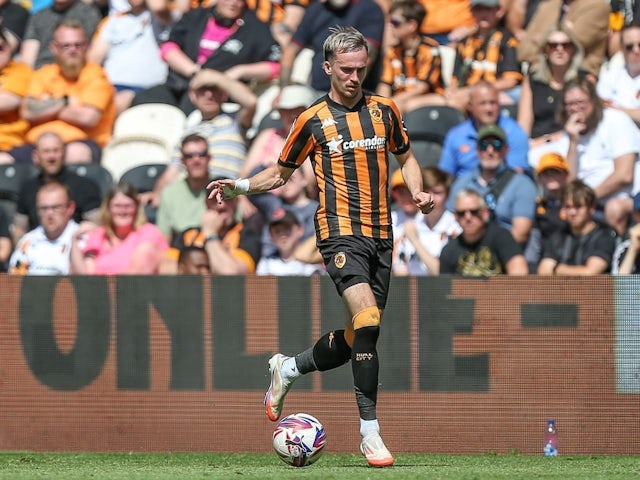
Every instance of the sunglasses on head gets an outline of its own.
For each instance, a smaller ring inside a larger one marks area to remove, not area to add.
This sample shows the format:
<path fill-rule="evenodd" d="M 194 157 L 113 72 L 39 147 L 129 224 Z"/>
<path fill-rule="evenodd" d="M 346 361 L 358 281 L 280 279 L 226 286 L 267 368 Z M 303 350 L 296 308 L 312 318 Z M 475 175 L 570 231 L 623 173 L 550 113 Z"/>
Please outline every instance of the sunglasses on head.
<path fill-rule="evenodd" d="M 573 43 L 569 41 L 570 42 L 553 42 L 551 41 L 546 43 L 549 49 L 557 49 L 561 46 L 565 51 L 569 48 L 573 47 Z"/>
<path fill-rule="evenodd" d="M 455 212 L 454 212 L 456 216 L 461 218 L 465 216 L 468 212 L 471 216 L 475 217 L 479 217 L 481 212 L 481 209 L 477 208 L 479 209 L 471 209 L 455 210 Z"/>
<path fill-rule="evenodd" d="M 193 152 L 187 153 L 183 153 L 182 156 L 185 159 L 189 159 L 198 157 L 201 158 L 205 157 L 208 155 L 208 151 L 204 150 L 202 151 Z"/>
<path fill-rule="evenodd" d="M 625 50 L 628 52 L 630 52 L 634 50 L 634 48 L 639 47 L 640 47 L 640 43 L 638 42 L 634 43 L 629 43 L 624 45 Z"/>
<path fill-rule="evenodd" d="M 484 151 L 488 150 L 489 146 L 492 146 L 494 150 L 501 150 L 504 146 L 504 142 L 497 138 L 493 138 L 495 139 L 483 139 L 478 142 L 478 147 L 480 151 Z"/>

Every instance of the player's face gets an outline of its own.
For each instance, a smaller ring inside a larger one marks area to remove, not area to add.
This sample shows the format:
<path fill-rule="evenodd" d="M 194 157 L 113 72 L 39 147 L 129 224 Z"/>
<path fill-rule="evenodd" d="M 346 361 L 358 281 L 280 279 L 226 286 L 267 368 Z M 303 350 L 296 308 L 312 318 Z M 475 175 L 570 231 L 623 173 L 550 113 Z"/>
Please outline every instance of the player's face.
<path fill-rule="evenodd" d="M 358 101 L 362 93 L 362 83 L 366 75 L 368 58 L 366 49 L 363 48 L 357 51 L 337 53 L 332 62 L 325 61 L 324 66 L 325 71 L 331 78 L 331 91 L 337 96 L 333 100 L 341 101 L 351 106 Z"/>

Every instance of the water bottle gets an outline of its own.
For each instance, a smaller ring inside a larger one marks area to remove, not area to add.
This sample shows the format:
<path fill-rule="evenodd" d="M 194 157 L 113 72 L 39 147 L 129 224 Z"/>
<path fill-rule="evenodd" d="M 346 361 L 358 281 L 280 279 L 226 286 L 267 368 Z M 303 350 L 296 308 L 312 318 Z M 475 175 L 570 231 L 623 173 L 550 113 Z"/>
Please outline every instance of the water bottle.
<path fill-rule="evenodd" d="M 558 433 L 556 428 L 555 421 L 551 419 L 552 420 L 548 420 L 546 428 L 544 434 L 544 443 L 543 456 L 558 456 Z"/>

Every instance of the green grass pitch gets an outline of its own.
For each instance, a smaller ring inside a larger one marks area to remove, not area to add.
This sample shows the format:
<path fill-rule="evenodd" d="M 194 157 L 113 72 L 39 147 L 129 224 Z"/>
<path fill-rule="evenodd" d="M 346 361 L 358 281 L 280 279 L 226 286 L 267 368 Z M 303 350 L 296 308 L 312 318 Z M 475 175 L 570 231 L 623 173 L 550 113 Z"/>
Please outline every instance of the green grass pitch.
<path fill-rule="evenodd" d="M 337 479 L 360 480 L 384 479 L 397 480 L 419 479 L 448 480 L 544 480 L 548 479 L 577 480 L 615 480 L 640 479 L 640 456 L 560 456 L 552 458 L 514 454 L 510 455 L 422 455 L 414 454 L 396 455 L 396 463 L 392 468 L 376 469 L 367 467 L 364 458 L 359 455 L 342 455 L 327 453 L 312 466 L 300 469 L 287 466 L 273 454 L 175 453 L 158 454 L 62 453 L 0 452 L 0 479 L 15 480 L 55 479 L 110 480 L 118 479 L 135 480 L 219 480 L 328 480 Z"/>

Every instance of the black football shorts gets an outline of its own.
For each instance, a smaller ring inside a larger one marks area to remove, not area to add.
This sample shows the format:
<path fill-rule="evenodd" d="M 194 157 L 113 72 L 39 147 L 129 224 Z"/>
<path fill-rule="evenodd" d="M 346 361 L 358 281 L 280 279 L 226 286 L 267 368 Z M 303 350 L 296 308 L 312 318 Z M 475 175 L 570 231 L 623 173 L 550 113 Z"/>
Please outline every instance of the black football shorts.
<path fill-rule="evenodd" d="M 393 243 L 393 239 L 379 239 L 360 236 L 343 236 L 322 240 L 317 244 L 323 259 L 328 273 L 335 285 L 340 296 L 348 287 L 361 283 L 366 283 L 370 285 L 375 296 L 378 308 L 384 309 L 387 301 L 390 280 Z"/>

